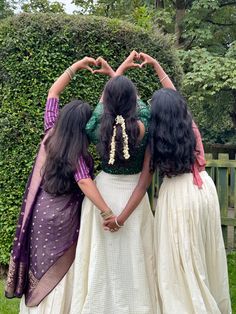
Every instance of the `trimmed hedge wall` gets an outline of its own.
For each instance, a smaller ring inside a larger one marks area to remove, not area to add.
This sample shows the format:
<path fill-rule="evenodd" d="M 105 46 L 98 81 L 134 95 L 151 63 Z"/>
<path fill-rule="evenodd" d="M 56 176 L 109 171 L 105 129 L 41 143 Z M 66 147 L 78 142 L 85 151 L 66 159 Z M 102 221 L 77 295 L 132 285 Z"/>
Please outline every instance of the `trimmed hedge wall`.
<path fill-rule="evenodd" d="M 93 17 L 46 14 L 22 14 L 0 22 L 0 123 L 1 127 L 0 140 L 1 149 L 0 158 L 0 264 L 7 264 L 16 222 L 21 203 L 23 192 L 43 130 L 43 112 L 48 89 L 54 81 L 69 65 L 87 55 L 96 58 L 103 55 L 115 69 L 133 49 L 147 52 L 158 59 L 172 78 L 177 86 L 181 79 L 182 71 L 172 45 L 172 39 L 159 33 L 149 34 L 144 30 L 122 21 Z M 95 105 L 98 100 L 107 78 L 84 71 L 76 76 L 61 97 L 61 102 L 66 103 L 72 98 L 86 99 L 90 104 Z M 142 98 L 146 101 L 158 86 L 157 80 L 154 75 L 152 69 L 141 70 L 136 69 L 129 72 L 128 76 L 135 82 Z"/>

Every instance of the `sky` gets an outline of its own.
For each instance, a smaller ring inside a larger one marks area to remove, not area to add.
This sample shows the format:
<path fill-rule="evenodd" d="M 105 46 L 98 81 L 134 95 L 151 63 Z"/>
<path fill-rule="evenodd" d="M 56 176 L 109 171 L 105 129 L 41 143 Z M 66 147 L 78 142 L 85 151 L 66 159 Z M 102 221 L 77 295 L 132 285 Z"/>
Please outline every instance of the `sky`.
<path fill-rule="evenodd" d="M 76 7 L 75 5 L 71 4 L 71 0 L 58 0 L 56 1 L 64 4 L 65 4 L 64 8 L 65 8 L 66 13 L 73 13 L 74 10 L 78 10 L 78 6 Z"/>
<path fill-rule="evenodd" d="M 76 11 L 74 10 L 78 11 L 79 7 L 74 5 L 75 4 L 71 4 L 71 0 L 50 0 L 50 2 L 54 2 L 56 1 L 60 3 L 65 4 L 64 8 L 66 13 L 70 14 L 74 12 L 72 11 Z M 15 11 L 17 14 L 20 10 L 20 6 L 18 6 Z"/>

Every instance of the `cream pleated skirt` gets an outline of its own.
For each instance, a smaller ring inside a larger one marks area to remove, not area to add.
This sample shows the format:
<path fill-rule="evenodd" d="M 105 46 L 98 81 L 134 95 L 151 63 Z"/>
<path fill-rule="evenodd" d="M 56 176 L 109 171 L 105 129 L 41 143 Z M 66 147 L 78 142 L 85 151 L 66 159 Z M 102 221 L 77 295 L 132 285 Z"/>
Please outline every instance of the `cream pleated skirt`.
<path fill-rule="evenodd" d="M 81 224 L 80 233 L 74 265 L 74 282 L 71 309 L 70 314 L 157 314 L 156 305 L 155 280 L 153 262 L 154 262 L 153 245 L 153 218 L 147 194 L 140 204 L 131 215 L 119 231 L 112 233 L 103 229 L 100 212 L 89 199 L 85 198 L 82 208 Z M 139 179 L 139 175 L 113 175 L 102 172 L 96 177 L 96 183 L 99 190 L 104 199 L 117 216 L 123 210 Z"/>
<path fill-rule="evenodd" d="M 228 283 L 228 278 L 226 257 L 221 228 L 219 204 L 215 187 L 213 182 L 208 173 L 204 171 L 200 173 L 203 183 L 202 190 L 193 184 L 193 178 L 192 174 L 187 174 L 181 175 L 171 178 L 165 178 L 160 189 L 158 201 L 155 215 L 154 232 L 155 261 L 157 273 L 158 302 L 161 307 L 161 313 L 166 314 L 227 314 L 231 313 Z"/>

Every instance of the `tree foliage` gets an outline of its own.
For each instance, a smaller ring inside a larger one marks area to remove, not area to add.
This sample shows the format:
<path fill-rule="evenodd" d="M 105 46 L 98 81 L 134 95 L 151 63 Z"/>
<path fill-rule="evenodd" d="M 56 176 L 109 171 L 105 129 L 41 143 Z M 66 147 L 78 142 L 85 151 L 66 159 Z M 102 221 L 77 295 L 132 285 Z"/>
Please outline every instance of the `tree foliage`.
<path fill-rule="evenodd" d="M 51 2 L 47 0 L 31 0 L 27 1 L 23 1 L 22 5 L 21 3 L 21 8 L 23 12 L 32 13 L 61 13 L 65 12 L 64 9 L 64 5 L 57 1 Z"/>
<path fill-rule="evenodd" d="M 215 142 L 219 143 L 232 142 L 236 140 L 235 134 L 236 122 L 236 59 L 232 57 L 224 57 L 212 54 L 204 48 L 197 48 L 187 51 L 180 51 L 181 56 L 180 57 L 184 66 L 187 67 L 183 82 L 183 91 L 188 98 L 191 109 L 196 119 L 199 123 L 204 136 L 204 140 L 208 142 Z"/>
<path fill-rule="evenodd" d="M 3 19 L 9 16 L 10 16 L 14 15 L 14 11 L 16 3 L 16 1 L 10 1 L 4 0 L 0 0 L 0 19 Z"/>
<path fill-rule="evenodd" d="M 196 118 L 201 127 L 204 134 L 204 139 L 209 142 L 232 142 L 236 140 L 235 130 L 236 124 L 236 88 L 235 84 L 236 46 L 236 1 L 228 0 L 134 0 L 125 1 L 119 0 L 114 1 L 106 0 L 90 1 L 74 0 L 74 3 L 80 5 L 86 14 L 105 15 L 111 17 L 117 17 L 126 19 L 137 25 L 141 26 L 150 31 L 162 30 L 166 34 L 170 34 L 174 36 L 175 40 L 175 44 L 179 51 L 180 58 L 186 75 L 183 82 L 183 90 L 189 101 L 190 106 L 193 110 Z"/>

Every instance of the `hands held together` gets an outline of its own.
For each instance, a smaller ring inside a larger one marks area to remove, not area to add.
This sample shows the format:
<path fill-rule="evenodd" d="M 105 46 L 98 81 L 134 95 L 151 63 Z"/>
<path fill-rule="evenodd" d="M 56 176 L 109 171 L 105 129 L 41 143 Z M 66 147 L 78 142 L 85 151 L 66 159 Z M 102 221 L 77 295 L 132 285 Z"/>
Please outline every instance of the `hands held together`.
<path fill-rule="evenodd" d="M 130 54 L 118 68 L 116 71 L 113 70 L 106 60 L 101 57 L 99 57 L 96 59 L 89 57 L 85 57 L 75 63 L 77 69 L 85 69 L 89 70 L 89 71 L 94 74 L 98 74 L 96 73 L 107 75 L 111 77 L 118 76 L 116 75 L 121 75 L 126 71 L 131 68 L 142 68 L 147 64 L 149 64 L 155 68 L 155 67 L 159 65 L 157 61 L 153 58 L 147 54 L 143 53 L 144 52 L 138 53 L 133 50 Z"/>
<path fill-rule="evenodd" d="M 120 221 L 119 217 L 115 216 L 111 209 L 104 211 L 100 213 L 102 218 L 103 218 L 103 224 L 104 230 L 108 230 L 112 232 L 118 231 L 123 225 L 124 224 Z M 119 222 L 118 220 L 119 218 Z"/>

